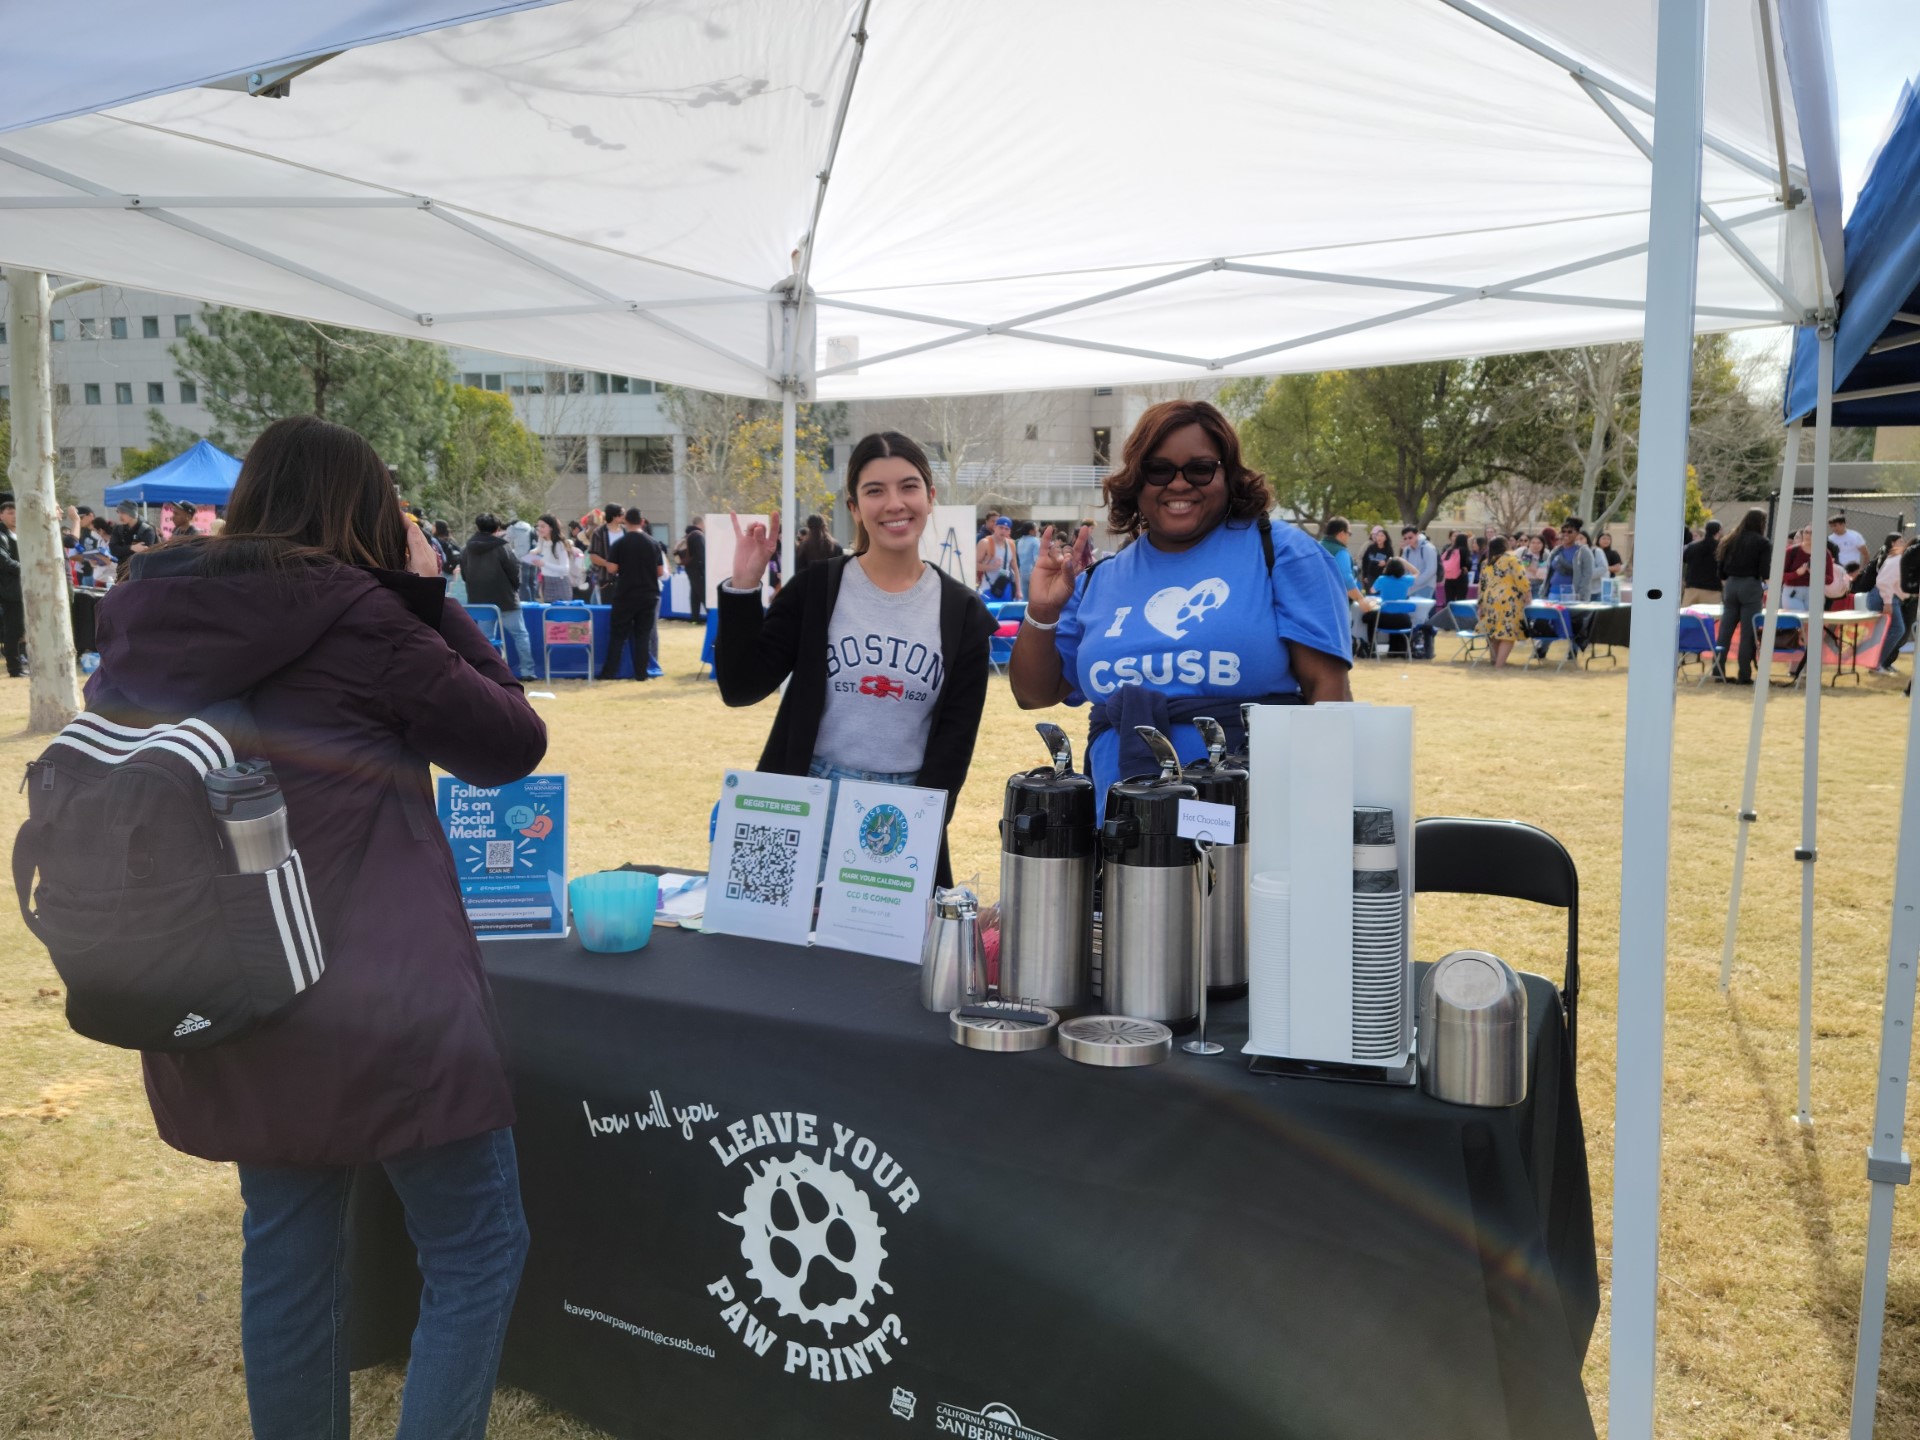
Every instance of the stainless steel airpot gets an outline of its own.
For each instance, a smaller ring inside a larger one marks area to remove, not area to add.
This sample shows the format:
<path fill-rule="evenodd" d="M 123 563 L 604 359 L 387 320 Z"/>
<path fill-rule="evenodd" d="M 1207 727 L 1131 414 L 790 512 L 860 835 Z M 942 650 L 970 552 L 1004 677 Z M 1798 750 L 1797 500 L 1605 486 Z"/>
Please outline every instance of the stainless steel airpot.
<path fill-rule="evenodd" d="M 1100 838 L 1104 868 L 1102 1006 L 1108 1014 L 1158 1021 L 1182 1032 L 1196 1021 L 1200 957 L 1200 902 L 1193 843 L 1178 834 L 1180 801 L 1197 798 L 1196 786 L 1184 781 L 1176 750 L 1156 728 L 1143 726 L 1136 729 L 1160 763 L 1159 775 L 1126 779 L 1109 787 Z"/>
<path fill-rule="evenodd" d="M 1073 771 L 1072 742 L 1059 726 L 1043 722 L 1035 726 L 1053 756 L 1051 765 L 1014 775 L 1007 781 L 1002 818 L 1000 994 L 1009 999 L 1040 1005 L 1071 1016 L 1087 1007 L 1090 980 L 1093 883 L 1097 856 L 1093 781 Z"/>
<path fill-rule="evenodd" d="M 1208 748 L 1208 760 L 1185 768 L 1184 779 L 1195 786 L 1200 800 L 1229 807 L 1235 811 L 1235 828 L 1230 843 L 1218 839 L 1211 850 L 1215 871 L 1211 897 L 1208 902 L 1207 973 L 1210 996 L 1216 999 L 1235 998 L 1246 992 L 1248 981 L 1247 919 L 1250 782 L 1247 769 L 1227 754 L 1227 730 L 1212 717 L 1198 717 L 1192 722 Z"/>

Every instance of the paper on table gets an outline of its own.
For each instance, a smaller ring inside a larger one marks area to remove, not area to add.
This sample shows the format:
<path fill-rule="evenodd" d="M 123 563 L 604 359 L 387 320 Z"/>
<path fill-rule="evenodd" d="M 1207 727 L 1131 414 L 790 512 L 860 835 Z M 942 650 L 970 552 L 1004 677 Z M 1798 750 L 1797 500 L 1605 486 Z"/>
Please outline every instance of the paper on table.
<path fill-rule="evenodd" d="M 679 921 L 703 914 L 706 902 L 706 877 L 669 873 L 661 876 L 656 916 Z"/>

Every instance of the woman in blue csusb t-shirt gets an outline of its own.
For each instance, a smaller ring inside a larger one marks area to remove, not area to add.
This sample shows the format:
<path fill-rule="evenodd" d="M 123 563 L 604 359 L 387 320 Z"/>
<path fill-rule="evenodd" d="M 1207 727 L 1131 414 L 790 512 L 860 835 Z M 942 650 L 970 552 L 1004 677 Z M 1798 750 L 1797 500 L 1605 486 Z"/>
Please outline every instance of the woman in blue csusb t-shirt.
<path fill-rule="evenodd" d="M 1023 709 L 1064 703 L 1092 705 L 1087 764 L 1102 806 L 1110 783 L 1156 769 L 1133 727 L 1151 724 L 1171 738 L 1183 761 L 1204 758 L 1205 748 L 1190 720 L 1210 714 L 1225 726 L 1236 749 L 1244 745 L 1239 705 L 1350 700 L 1348 601 L 1327 554 L 1299 529 L 1266 516 L 1272 500 L 1263 477 L 1243 466 L 1237 436 L 1222 413 L 1206 402 L 1174 401 L 1151 406 L 1126 441 L 1121 468 L 1106 480 L 1110 528 L 1133 540 L 1113 558 L 1091 565 L 1088 526 L 1069 545 L 1046 529 L 1032 575 L 1026 615 L 1009 664 L 1012 689 Z"/>

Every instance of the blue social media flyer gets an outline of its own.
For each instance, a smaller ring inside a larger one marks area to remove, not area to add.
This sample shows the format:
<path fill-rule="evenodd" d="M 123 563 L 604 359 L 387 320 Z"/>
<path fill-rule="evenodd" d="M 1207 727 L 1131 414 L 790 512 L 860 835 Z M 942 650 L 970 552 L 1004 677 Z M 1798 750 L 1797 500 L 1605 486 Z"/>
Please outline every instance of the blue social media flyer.
<path fill-rule="evenodd" d="M 566 898 L 566 775 L 532 775 L 511 784 L 495 787 L 472 786 L 448 776 L 438 779 L 438 817 L 453 853 L 467 916 L 480 939 L 559 937 L 568 933 Z"/>

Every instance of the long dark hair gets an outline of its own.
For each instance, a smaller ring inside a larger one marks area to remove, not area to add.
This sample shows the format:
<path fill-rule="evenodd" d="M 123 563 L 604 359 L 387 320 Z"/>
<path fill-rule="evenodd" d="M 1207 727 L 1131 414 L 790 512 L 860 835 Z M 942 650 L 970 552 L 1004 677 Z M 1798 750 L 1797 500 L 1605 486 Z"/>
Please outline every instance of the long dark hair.
<path fill-rule="evenodd" d="M 565 551 L 567 536 L 555 517 L 550 514 L 543 514 L 538 520 L 548 526 L 549 540 L 544 544 L 554 558 L 559 559 Z M 536 526 L 536 545 L 542 544 L 538 540 Z"/>
<path fill-rule="evenodd" d="M 1228 501 L 1225 519 L 1249 521 L 1267 514 L 1273 502 L 1263 475 L 1244 466 L 1237 434 L 1222 412 L 1206 401 L 1165 401 L 1145 409 L 1123 447 L 1121 467 L 1107 477 L 1104 486 L 1109 508 L 1109 528 L 1116 533 L 1137 537 L 1145 528 L 1136 503 L 1145 483 L 1140 469 L 1171 433 L 1190 425 L 1199 425 L 1214 443 L 1223 462 Z"/>
<path fill-rule="evenodd" d="M 848 460 L 845 494 L 853 517 L 855 555 L 864 554 L 869 547 L 869 537 L 859 519 L 857 497 L 858 478 L 866 465 L 880 458 L 900 458 L 909 462 L 920 474 L 928 489 L 930 500 L 935 489 L 929 460 L 923 448 L 908 436 L 894 431 L 869 433 L 856 444 Z"/>
<path fill-rule="evenodd" d="M 796 543 L 796 557 L 809 563 L 831 558 L 837 548 L 833 539 L 827 532 L 825 518 L 818 514 L 811 514 L 806 518 L 803 529 Z"/>
<path fill-rule="evenodd" d="M 1750 533 L 1764 536 L 1766 528 L 1766 513 L 1763 509 L 1756 507 L 1749 510 L 1738 525 L 1723 535 L 1716 553 L 1717 560 L 1726 561 L 1736 541 L 1740 536 Z"/>
<path fill-rule="evenodd" d="M 264 430 L 248 451 L 229 500 L 223 533 L 186 542 L 204 546 L 203 574 L 261 570 L 294 570 L 333 562 L 402 571 L 409 560 L 406 526 L 390 473 L 371 446 L 359 433 L 308 414 L 279 420 Z"/>

